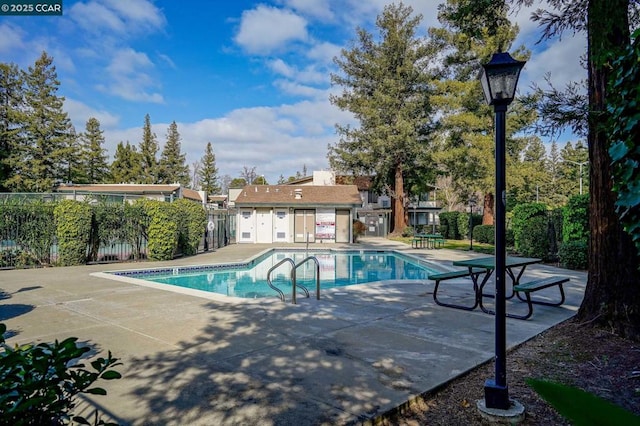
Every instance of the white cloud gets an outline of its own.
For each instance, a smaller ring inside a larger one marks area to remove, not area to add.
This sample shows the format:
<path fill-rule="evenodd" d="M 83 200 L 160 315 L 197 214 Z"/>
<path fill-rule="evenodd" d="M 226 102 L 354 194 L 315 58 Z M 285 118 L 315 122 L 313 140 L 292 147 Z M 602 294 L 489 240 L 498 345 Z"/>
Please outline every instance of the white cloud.
<path fill-rule="evenodd" d="M 161 94 L 152 90 L 157 86 L 153 79 L 146 71 L 154 69 L 154 65 L 145 53 L 135 51 L 130 48 L 125 48 L 117 51 L 107 68 L 112 81 L 107 85 L 98 86 L 102 91 L 113 94 L 127 100 L 148 102 L 155 103 L 162 103 L 164 100 Z"/>
<path fill-rule="evenodd" d="M 322 63 L 331 64 L 333 61 L 333 57 L 340 56 L 342 47 L 332 43 L 328 42 L 322 42 L 316 44 L 309 49 L 306 54 L 308 58 L 316 61 Z"/>
<path fill-rule="evenodd" d="M 71 19 L 82 28 L 92 33 L 125 35 L 158 30 L 165 25 L 166 19 L 160 10 L 147 0 L 129 0 L 125 2 L 114 0 L 93 0 L 86 2 L 78 2 L 71 7 L 68 13 Z"/>
<path fill-rule="evenodd" d="M 20 50 L 24 48 L 24 43 L 23 38 L 25 34 L 21 28 L 14 26 L 8 23 L 2 23 L 0 26 L 0 53 L 7 53 L 16 50 Z"/>
<path fill-rule="evenodd" d="M 311 16 L 317 19 L 330 20 L 334 20 L 334 13 L 331 9 L 330 0 L 285 0 L 284 2 L 288 7 L 297 11 L 302 14 Z"/>
<path fill-rule="evenodd" d="M 250 54 L 266 55 L 279 50 L 286 46 L 291 42 L 307 40 L 307 21 L 293 12 L 263 5 L 259 5 L 256 9 L 243 11 L 239 30 L 234 41 Z"/>
<path fill-rule="evenodd" d="M 82 132 L 85 128 L 87 120 L 92 117 L 98 119 L 101 125 L 102 130 L 114 128 L 119 124 L 119 117 L 105 110 L 97 110 L 79 101 L 70 98 L 66 98 L 64 104 L 64 109 L 68 114 L 78 133 Z"/>

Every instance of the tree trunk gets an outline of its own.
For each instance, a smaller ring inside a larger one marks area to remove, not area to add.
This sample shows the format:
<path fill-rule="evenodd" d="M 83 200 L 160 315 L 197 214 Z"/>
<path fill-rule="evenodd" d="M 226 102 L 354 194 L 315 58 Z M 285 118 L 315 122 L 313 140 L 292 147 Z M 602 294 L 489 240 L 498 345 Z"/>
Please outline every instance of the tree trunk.
<path fill-rule="evenodd" d="M 494 198 L 493 194 L 489 192 L 485 194 L 484 199 L 484 204 L 482 221 L 482 225 L 494 225 Z"/>
<path fill-rule="evenodd" d="M 616 333 L 636 340 L 640 339 L 640 286 L 639 259 L 631 237 L 624 232 L 615 211 L 616 194 L 612 190 L 612 173 L 608 151 L 608 138 L 602 115 L 606 110 L 606 88 L 608 73 L 603 59 L 605 54 L 619 51 L 620 47 L 629 44 L 628 20 L 627 16 L 628 0 L 590 0 L 588 12 L 588 57 L 589 103 L 591 114 L 589 118 L 590 206 L 589 216 L 590 228 L 588 281 L 583 302 L 577 315 L 581 321 L 601 324 L 612 328 Z"/>
<path fill-rule="evenodd" d="M 392 234 L 401 234 L 404 229 L 407 225 L 405 218 L 405 197 L 403 181 L 403 168 L 401 164 L 396 165 L 394 183 L 394 194 L 395 194 L 393 206 L 393 219 Z"/>

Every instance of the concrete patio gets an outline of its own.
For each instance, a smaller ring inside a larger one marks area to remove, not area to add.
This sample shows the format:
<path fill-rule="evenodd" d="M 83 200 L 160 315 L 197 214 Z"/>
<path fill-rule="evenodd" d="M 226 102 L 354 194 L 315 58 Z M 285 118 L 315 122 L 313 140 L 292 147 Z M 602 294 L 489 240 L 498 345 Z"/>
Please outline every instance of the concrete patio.
<path fill-rule="evenodd" d="M 242 261 L 271 246 L 247 244 L 229 246 L 214 252 L 167 262 L 0 271 L 0 288 L 7 296 L 0 303 L 0 317 L 12 334 L 8 343 L 44 342 L 74 336 L 92 347 L 92 354 L 111 352 L 125 364 L 118 368 L 124 378 L 103 383 L 109 395 L 93 399 L 107 418 L 123 424 L 198 425 L 341 425 L 373 422 L 375 418 L 493 358 L 494 348 L 494 317 L 478 311 L 468 312 L 437 306 L 432 299 L 433 282 L 397 281 L 347 287 L 324 291 L 320 300 L 299 298 L 296 306 L 276 298 L 241 302 L 202 298 L 93 276 L 94 272 L 165 265 L 188 265 Z M 508 347 L 519 344 L 574 315 L 582 299 L 587 275 L 546 265 L 529 266 L 525 278 L 554 274 L 572 277 L 567 286 L 567 302 L 561 307 L 536 306 L 530 321 L 507 319 Z M 463 251 L 414 249 L 407 245 L 382 239 L 369 239 L 349 247 L 360 249 L 397 249 L 440 263 L 450 269 L 452 261 L 480 255 Z M 470 285 L 452 286 L 456 297 L 470 297 Z M 521 302 L 509 302 L 508 309 L 524 309 Z M 342 245 L 317 244 L 318 248 L 347 247 Z"/>

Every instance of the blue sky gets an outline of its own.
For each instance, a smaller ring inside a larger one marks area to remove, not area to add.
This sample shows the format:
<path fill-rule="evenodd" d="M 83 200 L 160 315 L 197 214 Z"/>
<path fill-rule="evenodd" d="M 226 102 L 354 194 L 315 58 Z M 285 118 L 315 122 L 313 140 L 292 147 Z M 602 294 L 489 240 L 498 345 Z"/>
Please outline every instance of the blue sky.
<path fill-rule="evenodd" d="M 275 183 L 280 175 L 287 177 L 307 167 L 308 172 L 327 168 L 327 145 L 338 141 L 333 125 L 350 122 L 351 116 L 329 104 L 328 94 L 339 89 L 330 86 L 330 73 L 335 70 L 332 59 L 355 38 L 355 27 L 360 26 L 372 30 L 377 16 L 389 1 L 375 0 L 296 0 L 234 1 L 63 0 L 64 16 L 0 16 L 0 62 L 13 62 L 26 70 L 45 49 L 53 58 L 61 83 L 59 94 L 65 97 L 65 108 L 79 133 L 90 116 L 98 118 L 105 133 L 106 147 L 112 156 L 119 140 L 139 144 L 145 114 L 149 113 L 160 147 L 165 143 L 168 124 L 176 120 L 189 165 L 202 158 L 207 142 L 212 142 L 220 175 L 239 176 L 244 166 L 253 167 L 271 183 Z M 521 31 L 517 44 L 525 44 L 533 53 L 522 74 L 519 86 L 520 92 L 527 91 L 532 81 L 542 82 L 546 72 L 558 87 L 586 76 L 578 60 L 587 47 L 584 35 L 565 34 L 561 40 L 535 46 L 539 30 L 529 19 L 530 9 L 524 9 L 511 18 L 519 23 Z M 436 18 L 438 1 L 413 0 L 404 2 L 423 15 L 423 28 L 439 25 Z"/>

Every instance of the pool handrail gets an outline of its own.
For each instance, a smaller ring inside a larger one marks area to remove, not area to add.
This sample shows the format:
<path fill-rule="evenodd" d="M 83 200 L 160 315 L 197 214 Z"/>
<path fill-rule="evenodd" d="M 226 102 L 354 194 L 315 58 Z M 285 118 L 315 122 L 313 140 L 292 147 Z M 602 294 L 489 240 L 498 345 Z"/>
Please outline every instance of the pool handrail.
<path fill-rule="evenodd" d="M 300 266 L 307 262 L 307 261 L 312 260 L 315 262 L 316 270 L 316 296 L 317 300 L 320 300 L 320 265 L 318 259 L 314 256 L 309 256 L 304 259 L 295 265 L 294 270 L 294 276 L 295 274 L 295 270 Z M 309 297 L 309 293 L 307 289 L 301 285 L 297 286 L 300 287 L 306 292 L 307 297 Z"/>
<path fill-rule="evenodd" d="M 296 293 L 295 262 L 290 258 L 285 258 L 280 261 L 270 268 L 267 274 L 267 282 L 269 286 L 277 292 L 278 292 L 282 301 L 286 301 L 284 293 L 278 288 L 272 284 L 271 277 L 271 273 L 281 265 L 287 262 L 291 263 L 292 267 L 290 275 L 292 282 L 292 303 L 296 305 Z"/>

